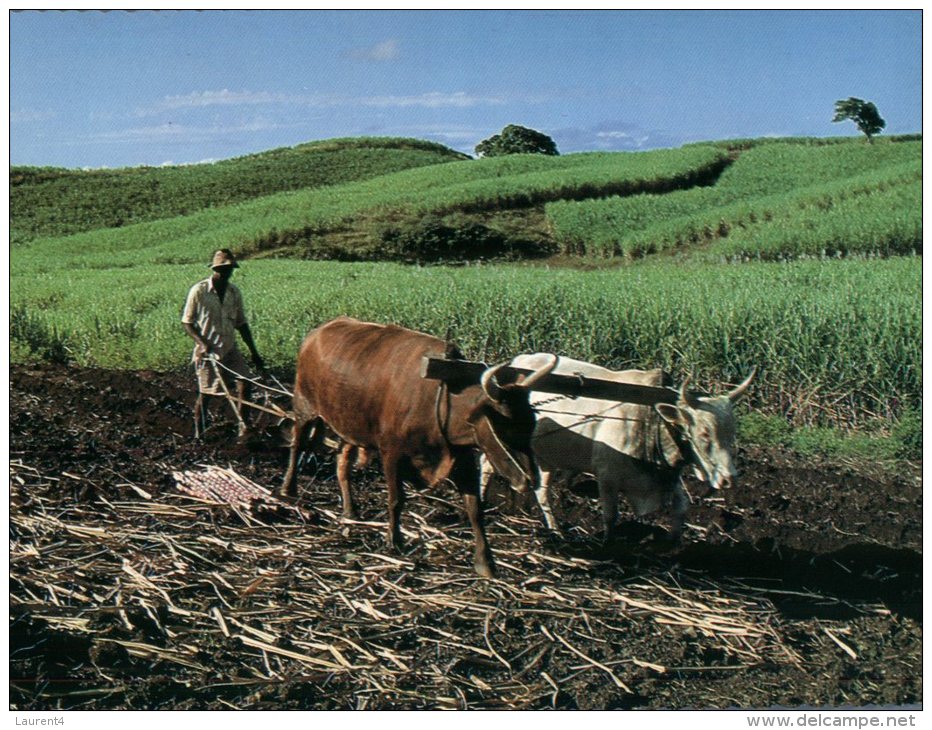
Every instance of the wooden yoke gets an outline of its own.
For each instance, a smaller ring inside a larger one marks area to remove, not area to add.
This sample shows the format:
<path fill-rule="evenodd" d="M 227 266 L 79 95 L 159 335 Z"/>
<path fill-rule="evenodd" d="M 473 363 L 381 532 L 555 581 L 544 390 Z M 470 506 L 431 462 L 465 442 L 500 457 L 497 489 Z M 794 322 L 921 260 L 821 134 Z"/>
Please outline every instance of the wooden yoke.
<path fill-rule="evenodd" d="M 675 389 L 623 383 L 574 375 L 551 374 L 542 377 L 531 390 L 564 395 L 572 398 L 581 397 L 601 399 L 650 406 L 660 403 L 676 404 L 679 394 Z M 489 366 L 480 362 L 424 357 L 422 362 L 421 377 L 443 381 L 454 386 L 464 386 L 478 383 L 482 374 Z M 504 380 L 509 382 L 521 375 L 530 375 L 533 371 L 528 369 L 505 366 L 498 371 Z"/>

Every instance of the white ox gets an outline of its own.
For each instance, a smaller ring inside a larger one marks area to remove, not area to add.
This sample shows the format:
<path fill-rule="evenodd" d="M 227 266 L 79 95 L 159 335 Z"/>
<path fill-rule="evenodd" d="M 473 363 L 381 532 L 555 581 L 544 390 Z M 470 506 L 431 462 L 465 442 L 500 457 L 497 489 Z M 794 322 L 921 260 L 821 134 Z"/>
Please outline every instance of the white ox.
<path fill-rule="evenodd" d="M 556 473 L 593 475 L 598 483 L 605 540 L 610 537 L 617 518 L 618 494 L 623 494 L 640 517 L 670 504 L 673 514 L 672 534 L 679 538 L 690 502 L 682 483 L 682 471 L 691 464 L 699 477 L 716 489 L 733 486 L 737 478 L 733 457 L 736 427 L 733 405 L 747 390 L 755 372 L 728 394 L 715 397 L 698 396 L 687 389 L 688 378 L 680 389 L 675 404 L 659 403 L 653 407 L 598 399 L 555 395 L 532 390 L 531 403 L 537 412 L 537 421 L 531 444 L 542 475 L 535 494 L 549 529 L 560 532 L 549 505 L 549 489 Z M 670 378 L 661 369 L 613 371 L 590 363 L 561 357 L 552 373 L 657 387 L 669 386 Z M 510 364 L 517 368 L 537 369 L 553 357 L 542 353 L 516 356 Z M 482 493 L 483 499 L 494 471 L 484 458 L 482 462 Z"/>

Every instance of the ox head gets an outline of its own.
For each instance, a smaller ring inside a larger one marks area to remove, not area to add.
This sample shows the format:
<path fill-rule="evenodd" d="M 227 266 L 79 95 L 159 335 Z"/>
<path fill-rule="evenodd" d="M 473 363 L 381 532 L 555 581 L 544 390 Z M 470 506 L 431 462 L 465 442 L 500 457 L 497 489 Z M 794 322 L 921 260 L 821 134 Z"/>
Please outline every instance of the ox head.
<path fill-rule="evenodd" d="M 501 382 L 499 372 L 508 362 L 489 367 L 483 374 L 480 383 L 482 394 L 468 417 L 476 438 L 476 443 L 499 474 L 507 479 L 513 487 L 522 492 L 529 486 L 537 487 L 539 476 L 531 446 L 531 437 L 536 423 L 535 414 L 530 402 L 529 391 L 537 381 L 552 371 L 558 362 L 554 355 L 552 361 L 527 376 L 521 375 L 514 382 Z"/>
<path fill-rule="evenodd" d="M 688 390 L 688 378 L 684 381 L 676 404 L 658 404 L 654 407 L 663 419 L 677 428 L 688 443 L 692 451 L 693 463 L 700 477 L 709 483 L 712 489 L 735 486 L 736 470 L 734 464 L 734 447 L 736 431 L 736 422 L 733 406 L 746 392 L 755 374 L 756 368 L 744 382 L 725 395 L 714 397 L 700 397 Z"/>

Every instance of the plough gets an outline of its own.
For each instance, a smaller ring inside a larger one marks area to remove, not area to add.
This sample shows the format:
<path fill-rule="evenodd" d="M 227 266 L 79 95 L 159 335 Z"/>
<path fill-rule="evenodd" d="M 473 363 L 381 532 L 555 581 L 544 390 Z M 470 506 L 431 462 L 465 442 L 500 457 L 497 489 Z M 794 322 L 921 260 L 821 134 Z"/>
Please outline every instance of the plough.
<path fill-rule="evenodd" d="M 241 408 L 246 407 L 275 417 L 279 420 L 272 425 L 282 431 L 287 422 L 293 422 L 294 416 L 293 411 L 284 408 L 274 402 L 273 397 L 278 396 L 291 398 L 292 391 L 288 389 L 271 373 L 265 372 L 265 377 L 272 381 L 271 385 L 254 378 L 246 378 L 223 365 L 214 355 L 209 355 L 204 358 L 209 367 L 213 368 L 215 374 L 225 398 L 229 403 L 240 426 L 245 427 L 246 423 L 242 415 Z M 255 401 L 242 398 L 231 392 L 221 371 L 225 371 L 238 380 L 244 380 L 257 390 L 259 400 Z"/>

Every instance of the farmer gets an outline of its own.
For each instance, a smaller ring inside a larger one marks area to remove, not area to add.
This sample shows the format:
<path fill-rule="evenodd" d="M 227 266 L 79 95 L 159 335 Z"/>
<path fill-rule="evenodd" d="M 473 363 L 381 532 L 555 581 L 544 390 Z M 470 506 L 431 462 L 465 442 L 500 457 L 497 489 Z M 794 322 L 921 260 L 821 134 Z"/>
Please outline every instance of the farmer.
<path fill-rule="evenodd" d="M 229 281 L 238 265 L 230 249 L 220 249 L 214 253 L 210 266 L 213 272 L 212 276 L 197 283 L 189 291 L 181 319 L 186 332 L 195 342 L 193 358 L 198 381 L 199 391 L 194 410 L 195 438 L 199 438 L 206 423 L 207 405 L 206 395 L 225 395 L 224 384 L 231 395 L 234 391 L 241 401 L 249 397 L 248 381 L 235 377 L 252 378 L 252 373 L 236 344 L 235 331 L 239 332 L 251 354 L 253 363 L 258 370 L 265 371 L 264 363 L 257 350 L 245 317 L 242 297 L 238 288 Z M 239 424 L 239 438 L 247 438 L 246 414 L 239 403 L 235 403 Z M 208 354 L 217 358 L 216 366 L 207 359 Z"/>

